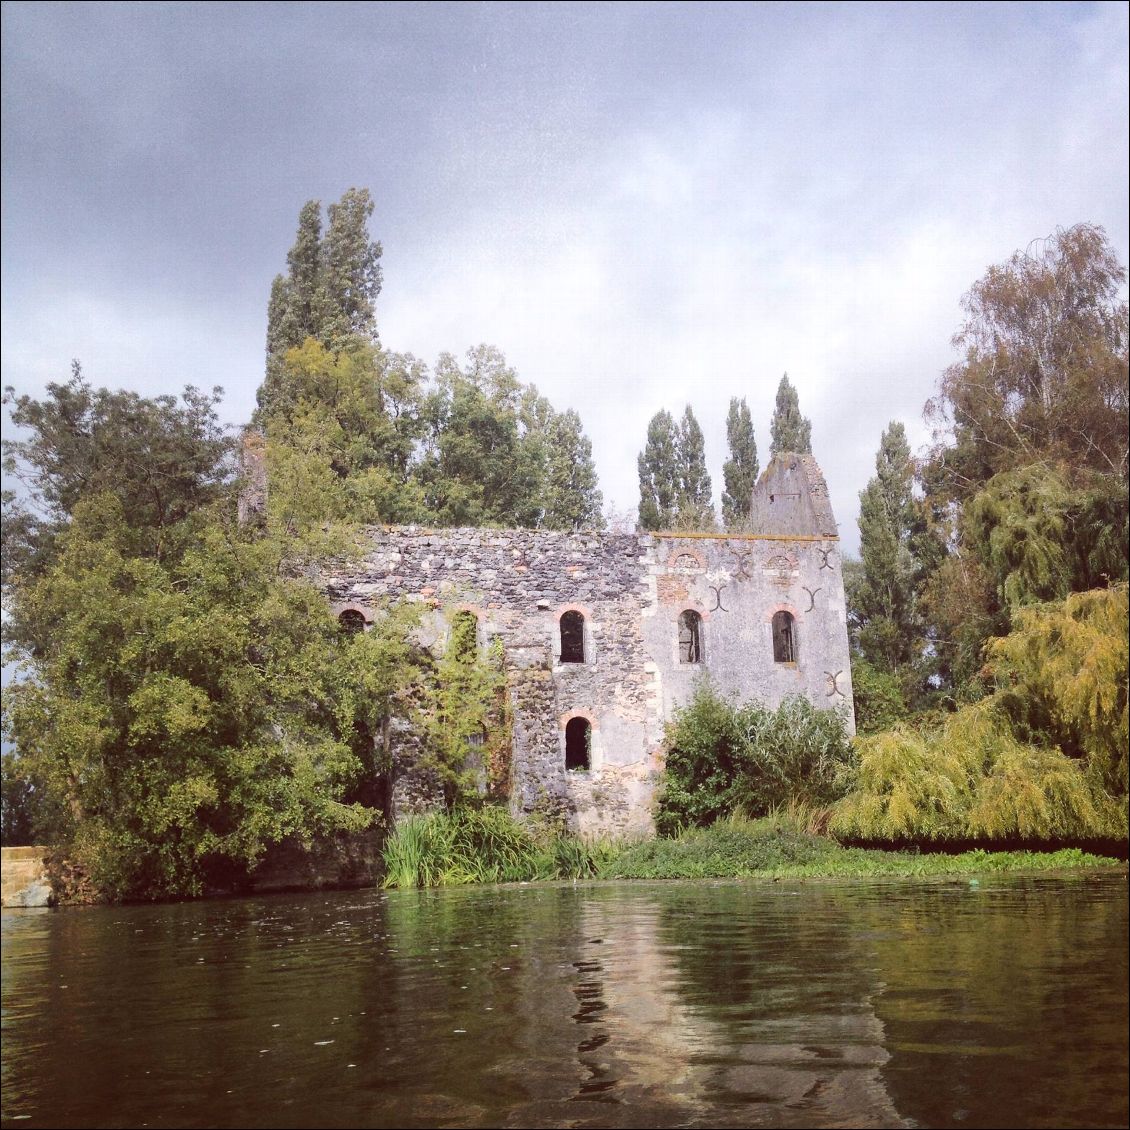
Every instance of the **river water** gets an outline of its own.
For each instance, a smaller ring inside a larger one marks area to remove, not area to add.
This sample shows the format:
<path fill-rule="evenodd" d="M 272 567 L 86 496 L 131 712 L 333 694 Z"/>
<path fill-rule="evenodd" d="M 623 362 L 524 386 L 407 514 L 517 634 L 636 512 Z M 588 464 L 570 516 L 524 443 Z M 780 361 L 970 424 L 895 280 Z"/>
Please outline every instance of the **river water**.
<path fill-rule="evenodd" d="M 1123 872 L 922 882 L 786 883 L 725 882 L 538 885 L 414 892 L 335 892 L 168 905 L 3 913 L 2 1120 L 14 1126 L 361 1126 L 388 1127 L 943 1126 L 982 1127 L 1127 1126 L 1127 881 Z"/>

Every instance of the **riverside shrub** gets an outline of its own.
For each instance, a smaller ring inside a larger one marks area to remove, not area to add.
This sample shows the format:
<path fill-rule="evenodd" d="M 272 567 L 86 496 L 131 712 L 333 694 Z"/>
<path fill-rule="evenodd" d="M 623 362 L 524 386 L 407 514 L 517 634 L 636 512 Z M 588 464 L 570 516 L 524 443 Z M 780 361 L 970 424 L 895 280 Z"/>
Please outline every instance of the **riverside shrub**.
<path fill-rule="evenodd" d="M 851 763 L 851 749 L 842 714 L 817 708 L 800 696 L 788 697 L 776 711 L 755 702 L 741 704 L 719 693 L 705 680 L 697 687 L 690 703 L 678 712 L 667 730 L 667 765 L 657 818 L 659 834 L 670 837 L 686 827 L 707 826 L 737 810 L 756 817 L 793 802 L 815 806 L 828 805 L 845 793 Z"/>

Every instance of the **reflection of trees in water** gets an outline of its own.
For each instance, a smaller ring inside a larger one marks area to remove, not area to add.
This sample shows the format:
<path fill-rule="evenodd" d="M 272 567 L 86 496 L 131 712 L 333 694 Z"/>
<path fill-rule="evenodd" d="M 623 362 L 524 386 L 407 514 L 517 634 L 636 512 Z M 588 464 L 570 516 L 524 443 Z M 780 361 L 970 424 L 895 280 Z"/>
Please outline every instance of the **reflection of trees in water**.
<path fill-rule="evenodd" d="M 1094 1125 L 1128 1124 L 1127 1069 L 1128 983 L 1126 952 L 1128 920 L 1124 876 L 1077 875 L 1070 877 L 960 881 L 921 888 L 894 903 L 891 928 L 875 936 L 873 950 L 878 974 L 887 985 L 875 1006 L 886 1028 L 892 1057 L 883 1074 L 902 1113 L 933 1125 L 1057 1125 L 1063 1120 Z M 954 1096 L 941 1110 L 939 1096 Z"/>

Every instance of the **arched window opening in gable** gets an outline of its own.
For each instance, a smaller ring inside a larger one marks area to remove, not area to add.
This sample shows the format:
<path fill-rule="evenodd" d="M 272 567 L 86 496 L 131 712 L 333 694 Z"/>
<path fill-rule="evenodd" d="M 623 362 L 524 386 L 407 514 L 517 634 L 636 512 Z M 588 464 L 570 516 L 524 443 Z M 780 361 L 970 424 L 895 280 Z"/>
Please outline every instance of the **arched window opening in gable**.
<path fill-rule="evenodd" d="M 476 658 L 478 651 L 478 620 L 474 613 L 464 610 L 456 613 L 452 619 L 452 627 L 450 645 L 452 656 L 458 660 L 471 661 Z"/>
<path fill-rule="evenodd" d="M 560 620 L 560 663 L 585 663 L 585 625 L 584 616 L 579 612 L 570 610 L 564 613 Z"/>
<path fill-rule="evenodd" d="M 592 728 L 590 723 L 586 718 L 578 716 L 570 719 L 565 726 L 565 765 L 567 770 L 584 771 L 591 769 L 591 744 Z"/>
<path fill-rule="evenodd" d="M 680 614 L 678 622 L 679 642 L 679 657 L 681 663 L 692 664 L 702 663 L 702 616 L 694 610 L 686 610 Z"/>
<path fill-rule="evenodd" d="M 339 625 L 344 632 L 350 635 L 357 634 L 364 631 L 366 624 L 364 614 L 355 609 L 346 609 L 338 617 Z"/>
<path fill-rule="evenodd" d="M 788 611 L 779 611 L 773 615 L 772 625 L 774 661 L 778 663 L 796 664 L 798 655 L 798 644 L 795 618 Z"/>

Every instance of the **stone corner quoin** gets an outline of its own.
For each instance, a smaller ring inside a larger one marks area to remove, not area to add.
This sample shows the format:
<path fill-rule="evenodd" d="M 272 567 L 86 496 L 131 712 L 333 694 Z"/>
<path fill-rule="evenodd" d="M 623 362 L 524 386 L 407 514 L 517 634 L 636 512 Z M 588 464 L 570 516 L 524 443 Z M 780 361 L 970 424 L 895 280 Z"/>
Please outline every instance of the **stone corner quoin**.
<path fill-rule="evenodd" d="M 362 613 L 370 623 L 377 607 L 390 598 L 427 603 L 422 644 L 442 648 L 453 611 L 471 611 L 479 621 L 479 643 L 501 640 L 513 721 L 510 803 L 516 815 L 548 806 L 584 836 L 637 834 L 651 831 L 665 722 L 691 697 L 697 679 L 706 673 L 720 691 L 775 707 L 788 695 L 803 694 L 819 707 L 842 710 L 855 729 L 845 599 L 838 535 L 823 476 L 811 455 L 778 454 L 754 487 L 751 532 L 738 534 L 622 533 L 399 527 L 372 529 L 361 562 L 322 573 L 322 585 L 338 615 Z M 394 786 L 393 815 L 407 814 L 426 800 L 409 772 Z"/>

